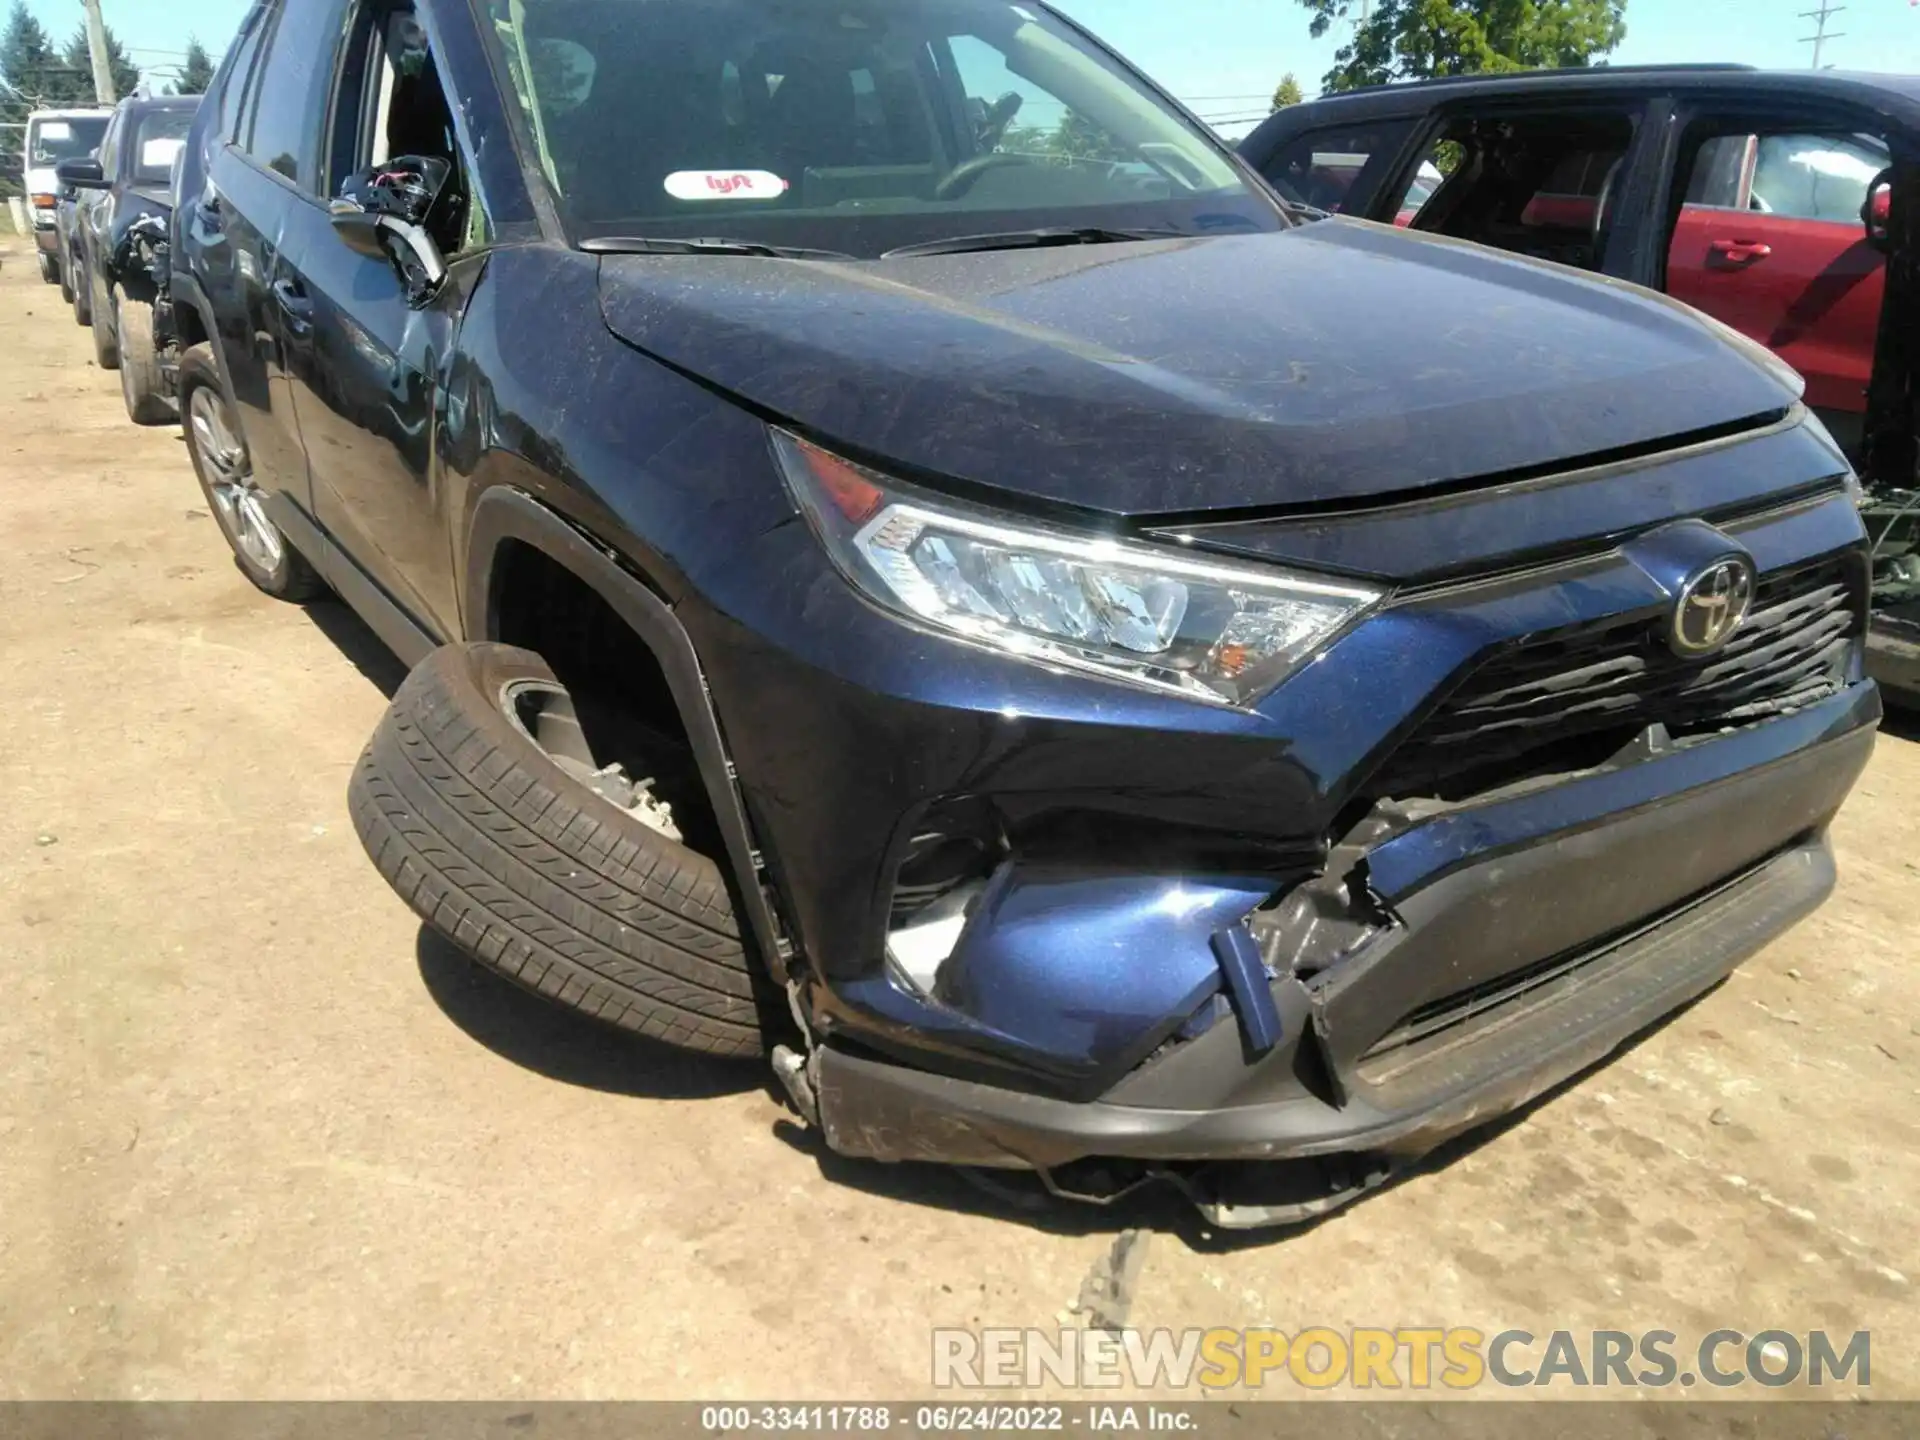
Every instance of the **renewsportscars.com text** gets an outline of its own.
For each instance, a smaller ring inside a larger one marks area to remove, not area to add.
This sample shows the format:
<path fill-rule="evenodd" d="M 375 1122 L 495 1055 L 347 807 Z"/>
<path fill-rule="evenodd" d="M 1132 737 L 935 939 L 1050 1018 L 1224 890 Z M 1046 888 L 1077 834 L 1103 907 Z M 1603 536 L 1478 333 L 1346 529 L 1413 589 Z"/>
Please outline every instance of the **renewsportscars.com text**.
<path fill-rule="evenodd" d="M 1070 1387 L 1207 1388 L 1294 1386 L 1317 1391 L 1341 1386 L 1361 1390 L 1475 1389 L 1486 1386 L 1549 1388 L 1664 1388 L 1810 1385 L 1870 1386 L 1871 1333 L 1716 1330 L 1686 1342 L 1674 1331 L 1558 1330 L 1544 1334 L 1512 1329 L 1490 1332 L 1474 1327 L 1309 1328 L 1290 1335 L 1277 1329 L 1150 1330 L 1002 1329 L 933 1331 L 932 1382 L 939 1389 L 1035 1388 L 1050 1384 Z"/>

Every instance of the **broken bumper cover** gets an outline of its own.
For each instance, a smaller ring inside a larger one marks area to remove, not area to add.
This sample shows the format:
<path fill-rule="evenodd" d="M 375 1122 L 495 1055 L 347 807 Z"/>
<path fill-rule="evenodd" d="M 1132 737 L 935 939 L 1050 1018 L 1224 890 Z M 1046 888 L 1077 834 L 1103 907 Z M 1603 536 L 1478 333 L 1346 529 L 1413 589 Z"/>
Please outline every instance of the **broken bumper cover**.
<path fill-rule="evenodd" d="M 1880 703 L 1873 685 L 1859 685 L 1798 713 L 1531 794 L 1453 810 L 1395 834 L 1366 855 L 1370 884 L 1386 910 L 1379 928 L 1306 978 L 1273 960 L 1293 945 L 1287 906 L 1259 911 L 1245 925 L 1264 955 L 1277 1035 L 1270 1047 L 1243 1020 L 1165 1045 L 1095 1100 L 1079 1101 L 925 1072 L 829 1042 L 813 1054 L 811 1081 L 828 1144 L 848 1156 L 1052 1170 L 1097 1156 L 1153 1163 L 1366 1156 L 1361 1167 L 1322 1167 L 1308 1193 L 1277 1207 L 1209 1206 L 1219 1223 L 1270 1223 L 1331 1207 L 1457 1133 L 1495 1118 L 1583 1070 L 1642 1029 L 1705 990 L 1825 899 L 1835 876 L 1824 828 L 1868 760 Z"/>

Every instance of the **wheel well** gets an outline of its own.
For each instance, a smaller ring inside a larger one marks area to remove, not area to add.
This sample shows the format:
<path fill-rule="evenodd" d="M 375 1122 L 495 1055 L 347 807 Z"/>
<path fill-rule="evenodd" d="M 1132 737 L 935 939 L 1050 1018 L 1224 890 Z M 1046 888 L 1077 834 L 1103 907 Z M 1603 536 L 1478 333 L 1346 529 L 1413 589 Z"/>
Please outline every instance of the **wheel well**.
<path fill-rule="evenodd" d="M 682 715 L 658 657 L 597 591 L 564 565 L 524 541 L 508 539 L 496 551 L 492 572 L 489 639 L 539 653 L 572 696 L 588 744 L 598 764 L 620 763 L 630 778 L 655 780 L 655 793 L 668 802 L 689 846 L 727 868 L 725 847 Z"/>
<path fill-rule="evenodd" d="M 172 322 L 179 348 L 183 351 L 210 339 L 198 309 L 189 303 L 175 306 L 172 315 Z"/>

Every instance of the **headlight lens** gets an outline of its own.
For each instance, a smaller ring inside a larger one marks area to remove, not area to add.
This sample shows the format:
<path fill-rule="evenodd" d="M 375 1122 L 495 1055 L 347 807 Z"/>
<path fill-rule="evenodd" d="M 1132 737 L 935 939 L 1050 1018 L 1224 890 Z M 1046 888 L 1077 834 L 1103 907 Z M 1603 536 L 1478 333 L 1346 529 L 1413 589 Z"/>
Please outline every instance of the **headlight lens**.
<path fill-rule="evenodd" d="M 1019 655 L 1220 703 L 1244 704 L 1259 696 L 1381 598 L 1379 591 L 1267 569 L 1201 561 L 1161 547 L 1054 529 L 921 492 L 777 430 L 774 447 L 790 487 L 836 564 L 863 592 L 882 605 L 962 637 Z"/>

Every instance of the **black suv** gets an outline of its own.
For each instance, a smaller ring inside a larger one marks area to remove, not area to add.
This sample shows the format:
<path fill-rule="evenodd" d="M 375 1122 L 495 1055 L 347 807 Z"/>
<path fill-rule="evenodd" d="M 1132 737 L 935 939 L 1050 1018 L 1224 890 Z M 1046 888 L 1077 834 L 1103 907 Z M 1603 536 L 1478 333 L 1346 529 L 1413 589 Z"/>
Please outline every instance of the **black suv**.
<path fill-rule="evenodd" d="M 1826 826 L 1870 755 L 1880 699 L 1861 671 L 1868 567 L 1852 472 L 1775 357 L 1661 296 L 1379 226 L 1307 219 L 1124 62 L 1038 0 L 268 0 L 249 17 L 196 124 L 178 181 L 173 284 L 189 452 L 242 570 L 274 596 L 342 595 L 412 668 L 352 777 L 350 813 L 374 863 L 423 918 L 490 968 L 599 1020 L 718 1056 L 770 1056 L 795 1105 L 842 1154 L 1040 1169 L 1057 1191 L 1104 1198 L 1146 1177 L 1178 1184 L 1224 1225 L 1287 1220 L 1340 1203 L 1447 1136 L 1554 1085 L 1697 993 L 1820 902 L 1834 880 Z"/>
<path fill-rule="evenodd" d="M 165 270 L 156 275 L 155 250 L 164 243 L 172 202 L 172 171 L 200 104 L 199 97 L 128 98 L 117 105 L 95 158 L 64 160 L 56 167 L 60 182 L 76 191 L 72 244 L 76 271 L 72 278 L 76 319 L 91 326 L 98 363 L 105 369 L 121 369 L 123 394 L 131 419 L 144 424 L 166 423 L 175 417 L 170 381 L 164 373 L 154 318 Z"/>
<path fill-rule="evenodd" d="M 1869 492 L 1864 518 L 1875 539 L 1874 625 L 1868 664 L 1882 683 L 1920 704 L 1920 390 L 1913 382 L 1920 311 L 1920 77 L 1762 70 L 1718 65 L 1532 72 L 1459 78 L 1352 92 L 1279 111 L 1241 144 L 1241 154 L 1286 196 L 1321 209 L 1542 258 L 1644 285 L 1684 301 L 1775 352 L 1804 376 L 1807 401 L 1858 465 Z"/>

